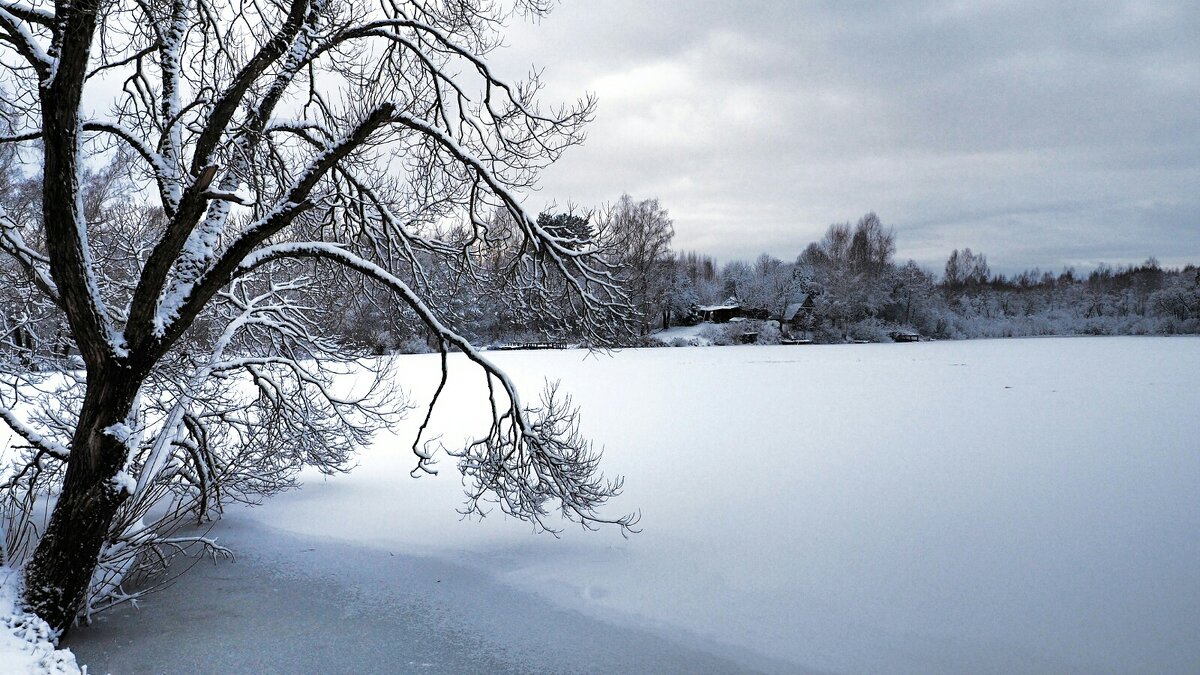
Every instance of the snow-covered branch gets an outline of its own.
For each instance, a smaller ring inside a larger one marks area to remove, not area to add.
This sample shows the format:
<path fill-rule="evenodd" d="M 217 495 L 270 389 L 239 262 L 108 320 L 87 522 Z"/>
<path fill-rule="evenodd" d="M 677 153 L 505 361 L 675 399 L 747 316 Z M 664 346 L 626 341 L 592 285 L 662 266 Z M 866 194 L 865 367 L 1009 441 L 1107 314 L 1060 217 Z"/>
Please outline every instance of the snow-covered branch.
<path fill-rule="evenodd" d="M 39 450 L 59 460 L 65 461 L 69 457 L 70 451 L 65 447 L 29 427 L 8 408 L 0 407 L 0 420 L 27 442 Z"/>
<path fill-rule="evenodd" d="M 39 43 L 27 23 L 45 24 L 45 16 L 41 13 L 20 5 L 5 3 L 0 3 L 0 32 L 0 42 L 8 42 L 38 73 L 42 79 L 47 78 L 52 71 L 54 60 Z"/>
<path fill-rule="evenodd" d="M 247 258 L 239 272 L 246 273 L 275 261 L 310 257 L 333 262 L 375 279 L 400 297 L 436 336 L 443 356 L 452 345 L 484 371 L 491 401 L 492 423 L 488 433 L 454 455 L 460 457 L 460 470 L 473 481 L 467 512 L 482 514 L 481 502 L 493 498 L 507 514 L 531 521 L 548 530 L 556 530 L 546 519 L 546 502 L 557 502 L 561 514 L 590 528 L 599 523 L 617 524 L 626 531 L 638 522 L 634 514 L 611 520 L 599 516 L 597 509 L 611 497 L 620 493 L 621 481 L 606 481 L 598 473 L 599 456 L 578 433 L 577 412 L 571 408 L 569 397 L 564 401 L 556 397 L 557 387 L 547 388 L 541 408 L 529 409 L 522 407 L 516 386 L 503 371 L 445 323 L 406 282 L 377 265 L 337 246 L 316 242 L 272 245 Z M 416 471 L 431 472 L 432 453 L 422 447 L 420 431 L 411 445 L 419 460 Z M 446 362 L 443 358 L 443 378 L 430 404 L 430 416 L 445 383 Z M 420 427 L 423 432 L 429 421 L 428 414 Z M 498 383 L 502 399 L 498 399 L 494 388 Z"/>

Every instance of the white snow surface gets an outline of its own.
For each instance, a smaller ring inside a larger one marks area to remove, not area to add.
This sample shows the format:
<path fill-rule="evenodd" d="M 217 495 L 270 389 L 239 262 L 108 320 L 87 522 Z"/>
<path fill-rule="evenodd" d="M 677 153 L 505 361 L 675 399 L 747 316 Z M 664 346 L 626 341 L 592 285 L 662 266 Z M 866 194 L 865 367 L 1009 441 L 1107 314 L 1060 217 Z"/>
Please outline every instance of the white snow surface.
<path fill-rule="evenodd" d="M 451 461 L 443 456 L 438 477 L 408 478 L 416 460 L 409 448 L 421 409 L 392 437 L 380 438 L 351 473 L 327 479 L 309 474 L 302 488 L 249 511 L 231 511 L 226 520 L 292 538 L 382 553 L 346 555 L 337 574 L 352 584 L 396 583 L 432 603 L 512 605 L 514 592 L 533 608 L 549 604 L 598 622 L 687 644 L 749 669 L 875 673 L 1200 672 L 1200 429 L 1200 338 L 1066 338 L 900 344 L 646 349 L 592 357 L 581 351 L 492 353 L 532 402 L 546 375 L 558 379 L 584 411 L 582 430 L 605 448 L 604 469 L 626 476 L 626 492 L 610 505 L 612 515 L 640 508 L 642 532 L 625 540 L 614 529 L 591 533 L 569 526 L 558 540 L 498 514 L 481 522 L 458 518 L 462 486 Z M 447 445 L 482 429 L 483 375 L 455 355 L 449 387 L 432 423 Z M 433 595 L 392 570 L 402 554 L 439 570 L 437 588 L 475 576 L 490 583 L 460 594 Z M 436 387 L 437 356 L 397 356 L 400 376 L 418 402 Z M 650 672 L 649 655 L 631 647 L 623 672 Z M 568 667 L 534 662 L 527 670 L 550 673 Z M 120 638 L 123 652 L 138 648 L 132 635 Z M 238 546 L 275 540 L 254 534 Z"/>
<path fill-rule="evenodd" d="M 68 649 L 57 649 L 52 641 L 52 631 L 43 620 L 19 610 L 20 573 L 5 566 L 0 566 L 0 672 L 15 675 L 62 675 L 82 673 L 73 655 Z"/>
<path fill-rule="evenodd" d="M 1200 498 L 1200 386 L 1200 340 L 1185 337 L 1015 340 L 885 345 L 743 347 L 628 350 L 606 358 L 579 351 L 494 354 L 531 401 L 544 376 L 556 377 L 584 410 L 583 430 L 606 448 L 604 469 L 627 476 L 626 492 L 611 509 L 641 509 L 643 532 L 625 541 L 616 531 L 565 530 L 561 539 L 533 534 L 527 524 L 497 517 L 480 522 L 459 520 L 460 481 L 448 460 L 439 476 L 408 480 L 410 431 L 378 442 L 351 474 L 326 480 L 312 476 L 305 487 L 252 512 L 261 523 L 299 535 L 331 538 L 453 560 L 564 606 L 607 621 L 689 635 L 816 669 L 844 672 L 1195 671 L 1200 665 Z M 482 380 L 462 358 L 454 358 L 451 387 L 433 422 L 448 442 L 478 427 Z M 405 355 L 398 363 L 417 400 L 424 400 L 436 381 L 437 358 Z"/>
<path fill-rule="evenodd" d="M 719 325 L 709 322 L 703 322 L 690 326 L 677 326 L 651 333 L 650 338 L 668 345 L 678 342 L 682 345 L 699 346 L 711 346 L 711 341 L 702 334 L 706 329 Z"/>

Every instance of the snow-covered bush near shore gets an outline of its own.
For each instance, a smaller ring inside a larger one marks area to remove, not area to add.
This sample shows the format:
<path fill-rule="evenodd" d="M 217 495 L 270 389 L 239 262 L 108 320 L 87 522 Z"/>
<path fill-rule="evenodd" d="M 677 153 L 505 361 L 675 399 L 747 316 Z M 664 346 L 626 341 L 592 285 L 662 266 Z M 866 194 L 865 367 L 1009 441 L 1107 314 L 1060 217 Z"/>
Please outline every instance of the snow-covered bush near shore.
<path fill-rule="evenodd" d="M 779 345 L 783 335 L 778 321 L 772 320 L 758 322 L 758 333 L 755 344 L 762 345 Z"/>
<path fill-rule="evenodd" d="M 781 333 L 778 327 L 778 322 L 772 321 L 750 320 L 736 320 L 728 323 L 705 323 L 700 325 L 698 336 L 708 344 L 721 346 L 752 343 L 757 344 L 779 344 Z"/>
<path fill-rule="evenodd" d="M 86 673 L 77 664 L 74 654 L 69 649 L 57 649 L 54 643 L 54 633 L 45 621 L 32 614 L 23 611 L 19 604 L 21 575 L 15 570 L 0 565 L 0 670 L 5 673 L 39 675 L 60 675 Z"/>
<path fill-rule="evenodd" d="M 876 343 L 887 343 L 892 341 L 889 333 L 899 327 L 886 324 L 878 319 L 867 318 L 850 325 L 847 330 L 847 335 L 851 341 L 864 341 Z"/>
<path fill-rule="evenodd" d="M 735 344 L 737 343 L 736 336 L 741 334 L 743 328 L 738 324 L 726 323 L 722 324 L 708 323 L 704 323 L 698 335 L 705 340 L 711 345 L 724 346 Z"/>

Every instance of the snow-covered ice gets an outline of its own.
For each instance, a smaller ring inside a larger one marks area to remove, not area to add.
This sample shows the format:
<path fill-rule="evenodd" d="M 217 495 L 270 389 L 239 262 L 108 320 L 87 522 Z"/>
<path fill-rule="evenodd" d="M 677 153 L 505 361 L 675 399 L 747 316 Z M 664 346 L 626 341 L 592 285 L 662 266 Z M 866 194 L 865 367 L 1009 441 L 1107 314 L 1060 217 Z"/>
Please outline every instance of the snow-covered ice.
<path fill-rule="evenodd" d="M 616 531 L 587 532 L 568 528 L 559 540 L 497 515 L 482 522 L 459 520 L 460 483 L 449 459 L 438 476 L 412 480 L 411 427 L 375 444 L 352 473 L 327 480 L 309 475 L 303 489 L 273 499 L 259 509 L 232 511 L 223 525 L 252 561 L 319 595 L 312 575 L 327 574 L 341 589 L 361 585 L 363 602 L 395 601 L 388 610 L 362 609 L 371 615 L 412 611 L 413 635 L 425 635 L 429 616 L 452 617 L 470 638 L 447 663 L 500 662 L 520 671 L 611 670 L 613 661 L 553 661 L 539 630 L 567 614 L 583 633 L 598 626 L 648 638 L 615 657 L 631 671 L 686 670 L 687 659 L 711 658 L 704 671 L 744 668 L 770 671 L 899 672 L 1195 672 L 1200 669 L 1200 503 L 1200 338 L 1074 338 L 866 345 L 693 348 L 628 350 L 607 358 L 578 351 L 494 353 L 529 399 L 547 375 L 558 378 L 584 410 L 583 430 L 606 449 L 604 469 L 627 476 L 626 491 L 610 508 L 641 510 L 643 532 L 625 541 Z M 169 604 L 175 587 L 147 600 L 146 616 L 158 612 L 151 628 L 105 618 L 106 639 L 72 636 L 81 660 L 102 671 L 113 640 L 127 660 L 170 617 L 197 611 Z M 481 427 L 482 375 L 455 356 L 450 387 L 432 423 L 448 444 Z M 403 356 L 397 362 L 417 401 L 436 386 L 436 356 Z M 221 606 L 222 583 L 211 583 L 205 617 L 215 627 L 255 609 L 254 601 Z M 428 574 L 459 580 L 456 592 L 435 592 L 413 579 Z M 650 661 L 656 645 L 673 644 L 674 667 Z M 326 562 L 308 565 L 299 544 L 269 549 L 289 541 L 307 542 Z M 285 634 L 304 611 L 263 624 Z M 524 637 L 507 624 L 528 616 L 536 630 Z M 204 567 L 209 575 L 233 574 L 243 562 Z M 181 650 L 197 648 L 180 621 Z M 262 602 L 264 616 L 289 605 Z M 358 606 L 354 598 L 340 592 L 344 609 Z M 316 649 L 308 662 L 319 666 L 325 653 Z"/>

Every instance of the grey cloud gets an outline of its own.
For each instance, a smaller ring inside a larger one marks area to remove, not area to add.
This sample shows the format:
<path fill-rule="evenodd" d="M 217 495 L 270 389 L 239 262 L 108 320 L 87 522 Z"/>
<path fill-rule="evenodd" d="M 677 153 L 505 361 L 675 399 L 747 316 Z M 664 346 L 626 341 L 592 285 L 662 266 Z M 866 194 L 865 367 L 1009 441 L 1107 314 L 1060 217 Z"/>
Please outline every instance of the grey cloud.
<path fill-rule="evenodd" d="M 853 219 L 872 209 L 897 228 L 900 254 L 935 266 L 951 248 L 967 245 L 986 252 L 998 268 L 1141 260 L 1152 253 L 1167 261 L 1200 260 L 1200 117 L 1196 113 L 1200 74 L 1200 6 L 1192 2 L 723 2 L 659 3 L 613 0 L 591 3 L 568 1 L 540 27 L 517 27 L 499 59 L 512 73 L 534 62 L 546 68 L 547 99 L 570 99 L 591 88 L 600 95 L 600 108 L 588 142 L 550 171 L 531 204 L 571 200 L 587 206 L 627 193 L 659 197 L 677 219 L 677 248 L 700 248 L 725 259 L 767 252 L 791 258 L 831 222 Z"/>

